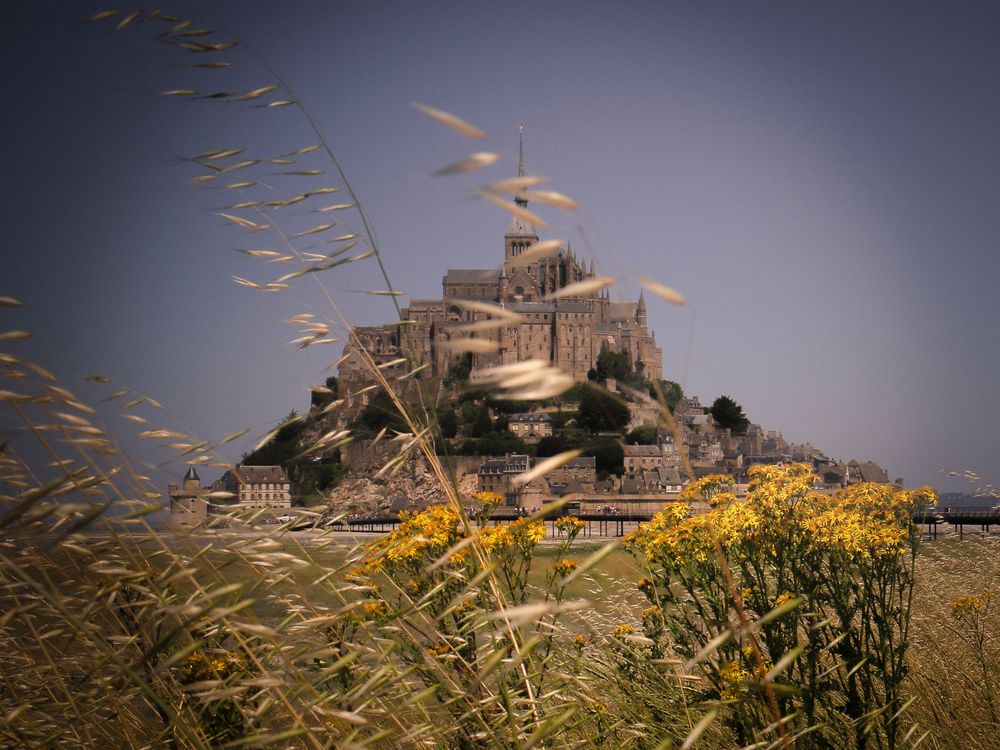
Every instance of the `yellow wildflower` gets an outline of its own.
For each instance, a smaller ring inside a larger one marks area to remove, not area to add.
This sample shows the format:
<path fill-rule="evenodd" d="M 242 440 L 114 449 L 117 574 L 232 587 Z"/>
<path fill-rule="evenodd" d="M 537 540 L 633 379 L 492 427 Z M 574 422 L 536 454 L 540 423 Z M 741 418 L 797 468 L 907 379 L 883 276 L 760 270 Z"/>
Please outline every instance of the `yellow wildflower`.
<path fill-rule="evenodd" d="M 578 564 L 576 560 L 566 559 L 557 562 L 553 567 L 555 574 L 562 578 L 566 577 L 576 570 Z"/>
<path fill-rule="evenodd" d="M 375 601 L 371 602 L 365 602 L 362 607 L 365 616 L 369 619 L 380 619 L 387 616 L 389 612 L 385 603 L 381 601 Z"/>
<path fill-rule="evenodd" d="M 733 700 L 739 698 L 751 678 L 750 672 L 743 667 L 739 662 L 730 662 L 721 666 L 719 672 L 721 683 L 721 697 L 725 700 Z"/>
<path fill-rule="evenodd" d="M 585 527 L 586 523 L 577 517 L 569 516 L 564 516 L 555 521 L 555 528 L 565 533 L 578 532 Z"/>
<path fill-rule="evenodd" d="M 634 628 L 630 625 L 623 623 L 618 625 L 613 629 L 612 634 L 616 639 L 623 639 L 627 636 L 635 633 Z"/>
<path fill-rule="evenodd" d="M 731 476 L 722 474 L 711 474 L 696 480 L 688 485 L 682 492 L 682 496 L 685 500 L 692 501 L 703 500 L 711 502 L 713 497 L 725 486 L 729 486 L 733 484 L 733 479 Z"/>
<path fill-rule="evenodd" d="M 432 656 L 442 656 L 446 654 L 451 650 L 449 644 L 442 642 L 437 642 L 427 649 L 428 653 Z"/>
<path fill-rule="evenodd" d="M 973 595 L 954 599 L 950 604 L 951 609 L 954 614 L 959 617 L 976 613 L 984 612 L 989 606 L 993 597 L 993 593 L 988 591 Z"/>

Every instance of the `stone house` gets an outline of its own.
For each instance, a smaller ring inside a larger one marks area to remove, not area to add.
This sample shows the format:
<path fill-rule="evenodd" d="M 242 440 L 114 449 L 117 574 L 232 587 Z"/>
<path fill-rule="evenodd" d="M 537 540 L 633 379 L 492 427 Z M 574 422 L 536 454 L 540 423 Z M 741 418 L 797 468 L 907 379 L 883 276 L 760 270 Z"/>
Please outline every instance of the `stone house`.
<path fill-rule="evenodd" d="M 525 472 L 530 468 L 531 461 L 529 455 L 519 454 L 511 454 L 501 458 L 489 458 L 482 463 L 477 471 L 478 481 L 478 490 L 482 492 L 491 492 L 504 496 L 506 505 L 519 505 L 518 499 L 521 493 L 520 489 L 513 486 L 512 481 L 516 476 Z"/>
<path fill-rule="evenodd" d="M 552 436 L 553 432 L 551 415 L 544 413 L 518 413 L 508 416 L 508 430 L 528 443 L 538 442 L 542 437 Z"/>
<path fill-rule="evenodd" d="M 291 508 L 290 480 L 282 466 L 244 466 L 240 465 L 225 473 L 218 483 L 222 490 L 233 493 L 235 500 L 241 507 L 249 509 L 266 508 Z"/>
<path fill-rule="evenodd" d="M 596 480 L 596 458 L 592 456 L 582 456 L 573 459 L 562 466 L 548 473 L 545 477 L 550 486 L 555 485 L 568 485 L 574 482 L 578 483 L 582 491 L 589 492 L 593 491 Z"/>
<path fill-rule="evenodd" d="M 663 452 L 661 447 L 657 445 L 646 445 L 635 444 L 623 446 L 625 473 L 632 474 L 639 471 L 654 469 L 665 465 Z"/>
<path fill-rule="evenodd" d="M 851 460 L 847 466 L 847 479 L 848 483 L 870 482 L 881 483 L 885 484 L 889 483 L 887 472 L 874 462 L 868 461 L 859 462 L 855 460 Z"/>

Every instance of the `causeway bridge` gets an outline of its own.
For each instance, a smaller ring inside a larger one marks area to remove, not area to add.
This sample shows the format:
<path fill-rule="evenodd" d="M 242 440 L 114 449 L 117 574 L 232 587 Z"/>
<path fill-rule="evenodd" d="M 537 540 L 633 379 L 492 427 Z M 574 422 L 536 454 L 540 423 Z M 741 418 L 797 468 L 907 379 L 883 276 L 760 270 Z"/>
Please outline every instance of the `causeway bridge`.
<path fill-rule="evenodd" d="M 939 527 L 948 523 L 958 530 L 960 538 L 964 539 L 964 534 L 968 527 L 980 530 L 984 535 L 990 532 L 992 525 L 1000 526 L 1000 511 L 989 509 L 938 512 L 934 511 L 914 517 L 916 524 L 925 529 L 928 539 L 937 539 Z M 622 537 L 634 530 L 642 523 L 651 520 L 653 513 L 623 512 L 571 512 L 563 515 L 570 515 L 584 522 L 580 537 Z M 377 533 L 387 533 L 398 528 L 400 521 L 398 515 L 386 514 L 342 517 L 326 525 L 329 530 Z M 485 522 L 491 524 L 511 521 L 524 516 L 507 513 L 497 513 Z M 548 526 L 552 537 L 558 536 L 554 517 L 543 520 Z M 307 528 L 306 523 L 293 528 Z"/>

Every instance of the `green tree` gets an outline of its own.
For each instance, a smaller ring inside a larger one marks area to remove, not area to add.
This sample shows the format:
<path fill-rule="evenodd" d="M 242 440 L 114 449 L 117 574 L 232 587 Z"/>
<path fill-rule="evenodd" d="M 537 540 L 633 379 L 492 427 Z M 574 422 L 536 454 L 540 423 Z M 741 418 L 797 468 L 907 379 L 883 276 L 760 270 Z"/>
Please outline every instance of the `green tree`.
<path fill-rule="evenodd" d="M 471 432 L 472 436 L 477 438 L 482 437 L 493 431 L 493 422 L 490 416 L 488 407 L 485 402 L 480 404 L 471 425 Z"/>
<path fill-rule="evenodd" d="M 652 445 L 656 443 L 657 435 L 657 429 L 655 425 L 645 423 L 628 433 L 625 439 L 626 444 Z"/>
<path fill-rule="evenodd" d="M 649 391 L 651 397 L 656 400 L 663 399 L 672 414 L 676 406 L 683 397 L 683 390 L 679 383 L 668 380 L 662 380 L 657 383 L 651 383 Z"/>
<path fill-rule="evenodd" d="M 617 439 L 607 436 L 598 436 L 589 441 L 584 447 L 584 455 L 595 457 L 596 468 L 597 474 L 614 474 L 620 477 L 624 472 L 624 450 L 621 444 Z"/>
<path fill-rule="evenodd" d="M 632 371 L 632 366 L 628 353 L 614 352 L 608 349 L 606 344 L 602 343 L 602 347 L 597 360 L 596 369 L 597 380 L 603 380 L 609 378 L 614 378 L 620 380 L 624 380 Z"/>
<path fill-rule="evenodd" d="M 450 365 L 444 381 L 446 386 L 451 386 L 460 385 L 468 381 L 472 367 L 472 353 L 465 353 L 459 360 Z"/>
<path fill-rule="evenodd" d="M 289 463 L 301 450 L 299 446 L 299 438 L 306 425 L 305 421 L 294 410 L 281 422 L 282 426 L 274 436 L 267 443 L 255 450 L 242 456 L 241 463 L 245 465 L 264 466 L 279 465 L 283 466 Z"/>
<path fill-rule="evenodd" d="M 578 425 L 594 432 L 621 432 L 628 423 L 630 415 L 627 404 L 621 399 L 601 388 L 587 384 L 587 388 L 583 390 L 580 402 L 577 420 Z"/>
<path fill-rule="evenodd" d="M 569 449 L 565 436 L 559 433 L 542 437 L 537 445 L 536 455 L 540 458 L 553 456 L 563 452 Z"/>
<path fill-rule="evenodd" d="M 745 435 L 750 422 L 744 413 L 742 407 L 733 399 L 726 395 L 722 395 L 713 402 L 710 413 L 722 428 L 729 428 L 734 435 Z"/>
<path fill-rule="evenodd" d="M 400 432 L 409 432 L 406 424 L 388 394 L 383 390 L 377 390 L 371 397 L 355 421 L 351 426 L 354 431 L 363 436 L 375 434 L 385 427 Z"/>
<path fill-rule="evenodd" d="M 458 427 L 458 417 L 454 408 L 449 401 L 437 407 L 436 416 L 440 431 L 442 437 L 448 439 L 453 438 L 457 435 Z"/>
<path fill-rule="evenodd" d="M 465 440 L 462 444 L 460 452 L 464 455 L 502 455 L 510 453 L 526 454 L 530 452 L 528 446 L 518 437 L 509 432 L 499 432 L 495 431 L 486 434 L 482 438 Z"/>

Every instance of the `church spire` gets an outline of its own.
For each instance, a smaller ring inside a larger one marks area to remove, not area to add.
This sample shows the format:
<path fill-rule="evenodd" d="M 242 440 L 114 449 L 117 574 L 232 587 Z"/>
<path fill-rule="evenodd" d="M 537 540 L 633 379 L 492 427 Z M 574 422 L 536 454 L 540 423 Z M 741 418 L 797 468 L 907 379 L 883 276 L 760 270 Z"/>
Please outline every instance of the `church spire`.
<path fill-rule="evenodd" d="M 538 241 L 538 235 L 536 229 L 524 216 L 512 212 L 505 236 L 505 271 L 509 272 L 509 263 L 513 257 L 520 255 L 531 245 Z M 524 127 L 522 123 L 519 127 L 519 154 L 518 177 L 525 177 L 523 138 Z M 515 192 L 514 203 L 521 209 L 526 209 L 528 202 L 519 192 Z"/>
<path fill-rule="evenodd" d="M 644 290 L 641 290 L 638 302 L 636 308 L 636 319 L 638 324 L 643 327 L 647 327 L 647 309 L 644 294 Z"/>
<path fill-rule="evenodd" d="M 519 152 L 518 177 L 524 177 L 526 173 L 525 170 L 525 166 L 523 140 L 524 125 L 519 123 Z M 527 206 L 528 201 L 519 196 L 515 196 L 515 203 L 523 208 Z"/>

